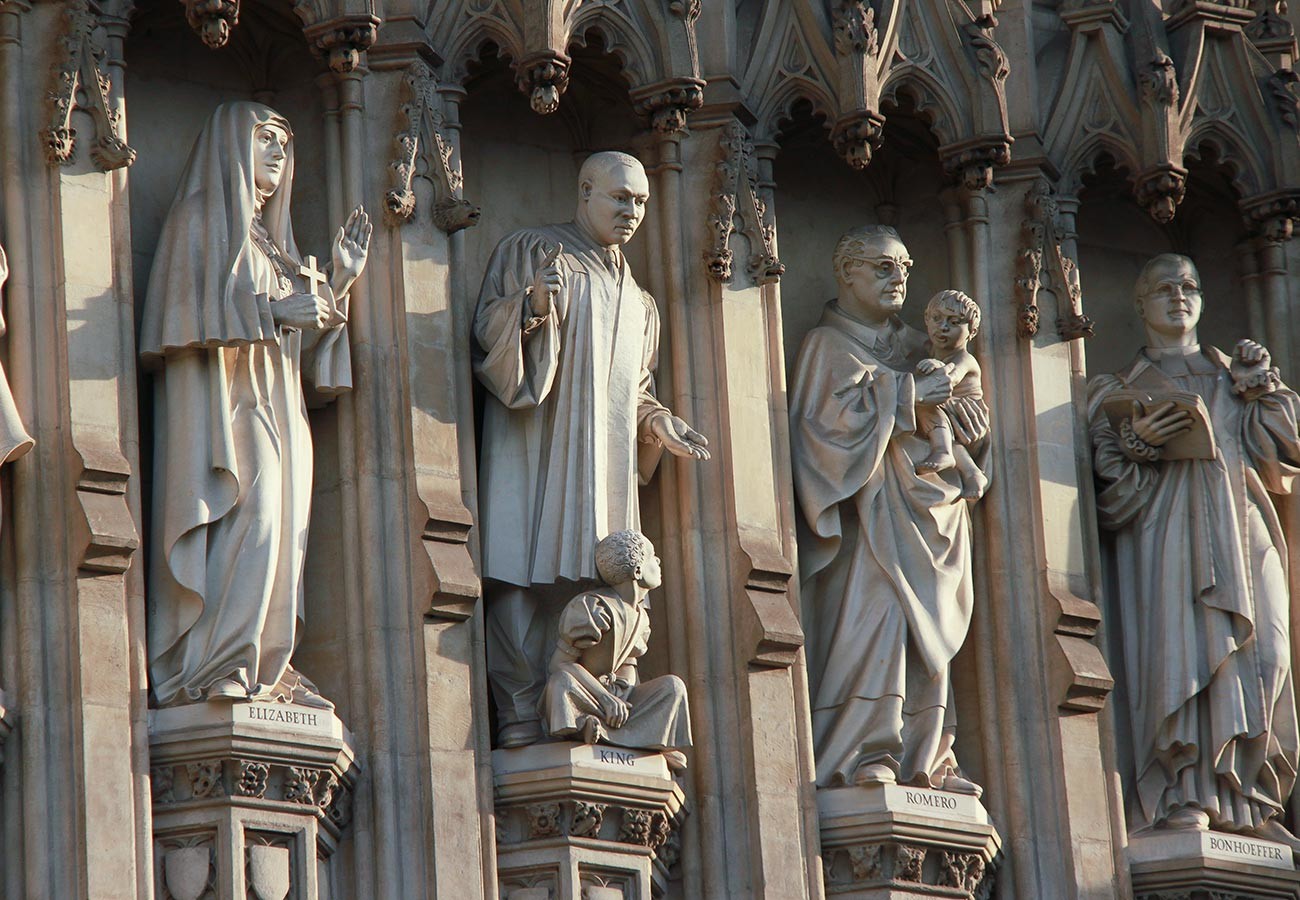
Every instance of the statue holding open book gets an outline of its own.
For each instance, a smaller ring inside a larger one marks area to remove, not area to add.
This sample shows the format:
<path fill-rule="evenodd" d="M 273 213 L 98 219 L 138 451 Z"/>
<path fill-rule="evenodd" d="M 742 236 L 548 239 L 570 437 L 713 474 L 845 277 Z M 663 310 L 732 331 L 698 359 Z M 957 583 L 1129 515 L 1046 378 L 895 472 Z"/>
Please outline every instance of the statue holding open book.
<path fill-rule="evenodd" d="M 1270 494 L 1288 494 L 1300 466 L 1300 397 L 1283 383 L 1265 348 L 1252 340 L 1239 341 L 1230 356 L 1198 342 L 1197 325 L 1203 308 L 1199 274 L 1188 258 L 1167 253 L 1153 259 L 1141 270 L 1135 290 L 1136 308 L 1145 326 L 1148 344 L 1119 373 L 1092 378 L 1089 405 L 1100 523 L 1114 534 L 1109 582 L 1116 592 L 1116 630 L 1124 659 L 1114 661 L 1126 678 L 1130 759 L 1126 780 L 1130 831 L 1177 828 L 1246 833 L 1300 849 L 1300 843 L 1284 826 L 1282 816 L 1294 784 L 1300 752 L 1292 677 L 1286 547 Z"/>

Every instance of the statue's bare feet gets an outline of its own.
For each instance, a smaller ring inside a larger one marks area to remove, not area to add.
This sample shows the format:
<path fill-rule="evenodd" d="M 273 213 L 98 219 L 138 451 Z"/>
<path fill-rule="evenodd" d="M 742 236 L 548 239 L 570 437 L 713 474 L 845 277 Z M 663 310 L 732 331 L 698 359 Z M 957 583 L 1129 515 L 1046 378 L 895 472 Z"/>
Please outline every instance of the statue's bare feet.
<path fill-rule="evenodd" d="M 498 735 L 498 747 L 505 749 L 520 747 L 536 743 L 542 739 L 542 733 L 540 723 L 536 721 L 523 721 L 507 724 L 500 729 Z"/>
<path fill-rule="evenodd" d="M 599 719 L 595 716 L 585 716 L 580 730 L 583 742 L 589 744 L 597 744 L 605 735 L 605 731 Z"/>
<path fill-rule="evenodd" d="M 981 471 L 977 470 L 971 473 L 963 475 L 962 482 L 963 486 L 961 495 L 964 500 L 976 501 L 982 498 L 990 485 L 990 479 Z"/>
<path fill-rule="evenodd" d="M 858 766 L 854 772 L 852 782 L 857 785 L 888 784 L 896 783 L 897 775 L 889 765 L 882 763 L 868 763 Z"/>
<path fill-rule="evenodd" d="M 687 767 L 687 760 L 685 755 L 682 751 L 674 749 L 666 749 L 661 752 L 671 772 L 679 772 L 684 771 Z"/>
<path fill-rule="evenodd" d="M 236 701 L 249 699 L 249 691 L 235 679 L 230 676 L 219 680 L 211 685 L 206 692 L 206 699 L 210 701 Z"/>
<path fill-rule="evenodd" d="M 1171 829 L 1208 831 L 1210 820 L 1208 814 L 1202 809 L 1192 806 L 1182 806 L 1171 813 L 1164 821 L 1164 826 Z"/>
<path fill-rule="evenodd" d="M 953 454 L 940 451 L 933 451 L 926 458 L 915 464 L 915 470 L 917 474 L 924 474 L 946 470 L 955 467 L 956 461 Z"/>

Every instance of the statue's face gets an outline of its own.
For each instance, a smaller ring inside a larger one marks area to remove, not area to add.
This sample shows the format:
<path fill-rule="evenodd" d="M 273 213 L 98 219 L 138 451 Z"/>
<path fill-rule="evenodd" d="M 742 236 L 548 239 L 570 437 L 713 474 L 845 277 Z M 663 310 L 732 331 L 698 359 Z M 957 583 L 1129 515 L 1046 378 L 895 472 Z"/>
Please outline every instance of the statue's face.
<path fill-rule="evenodd" d="M 1137 310 L 1149 332 L 1169 337 L 1182 337 L 1196 330 L 1203 306 L 1198 273 L 1190 263 L 1181 260 L 1161 264 L 1153 274 L 1152 283 L 1146 294 L 1137 301 Z"/>
<path fill-rule="evenodd" d="M 841 270 L 840 280 L 855 308 L 850 311 L 868 320 L 884 320 L 902 310 L 906 295 L 906 284 L 912 261 L 903 242 L 891 237 L 881 237 L 868 244 L 868 256 L 865 260 L 851 262 Z"/>
<path fill-rule="evenodd" d="M 289 135 L 281 126 L 273 124 L 264 124 L 257 127 L 254 133 L 254 154 L 253 159 L 255 184 L 259 192 L 268 196 L 277 189 L 284 175 Z"/>
<path fill-rule="evenodd" d="M 661 559 L 651 550 L 641 564 L 639 582 L 642 587 L 648 590 L 652 590 L 661 586 L 662 578 Z"/>
<path fill-rule="evenodd" d="M 603 246 L 624 245 L 633 235 L 643 220 L 649 195 L 648 179 L 642 166 L 613 165 L 581 185 L 581 214 L 592 234 Z"/>

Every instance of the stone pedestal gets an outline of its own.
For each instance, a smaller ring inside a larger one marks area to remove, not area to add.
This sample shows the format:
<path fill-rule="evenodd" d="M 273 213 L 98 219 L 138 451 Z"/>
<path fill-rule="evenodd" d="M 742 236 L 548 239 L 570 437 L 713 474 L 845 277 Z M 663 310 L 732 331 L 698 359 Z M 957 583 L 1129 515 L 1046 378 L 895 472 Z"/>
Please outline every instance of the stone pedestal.
<path fill-rule="evenodd" d="M 1139 900 L 1169 900 L 1174 897 L 1199 900 L 1300 900 L 1300 877 L 1291 851 L 1283 844 L 1232 834 L 1191 830 L 1156 830 L 1131 837 L 1128 851 L 1135 897 Z"/>
<path fill-rule="evenodd" d="M 497 857 L 501 900 L 647 900 L 661 894 L 679 852 L 675 828 L 684 815 L 684 796 L 660 753 L 560 741 L 492 753 L 497 823 Z"/>
<path fill-rule="evenodd" d="M 168 900 L 242 900 L 249 897 L 303 900 L 329 900 L 324 867 L 350 817 L 352 788 L 357 774 L 350 735 L 333 712 L 283 703 L 216 702 L 152 711 L 149 719 L 155 877 L 159 897 Z"/>
<path fill-rule="evenodd" d="M 972 796 L 898 785 L 874 785 L 824 789 L 818 792 L 824 874 L 827 895 L 856 900 L 910 900 L 939 897 L 984 900 L 992 893 L 994 861 L 1002 842 L 980 801 Z"/>

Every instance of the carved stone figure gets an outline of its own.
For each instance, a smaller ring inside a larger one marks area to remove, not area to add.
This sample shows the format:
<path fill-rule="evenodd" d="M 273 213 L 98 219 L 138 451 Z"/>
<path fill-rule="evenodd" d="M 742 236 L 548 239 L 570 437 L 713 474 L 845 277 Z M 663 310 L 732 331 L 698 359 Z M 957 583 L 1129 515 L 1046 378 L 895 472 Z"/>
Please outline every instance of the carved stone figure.
<path fill-rule="evenodd" d="M 225 103 L 212 114 L 199 137 L 162 231 L 144 306 L 139 353 L 154 373 L 155 444 L 151 566 L 149 576 L 149 650 L 152 687 L 159 706 L 212 699 L 276 699 L 330 706 L 290 665 L 304 615 L 303 572 L 313 473 L 312 443 L 307 414 L 307 386 L 322 400 L 351 387 L 350 357 L 346 326 L 348 290 L 365 265 L 371 231 L 368 216 L 358 207 L 335 237 L 328 275 L 299 253 L 289 218 L 294 156 L 292 131 L 285 117 L 256 102 Z"/>
<path fill-rule="evenodd" d="M 1137 310 L 1146 327 L 1147 344 L 1124 370 L 1091 379 L 1089 408 L 1101 525 L 1114 532 L 1112 584 L 1116 593 L 1117 631 L 1127 679 L 1133 767 L 1128 779 L 1130 830 L 1161 826 L 1245 832 L 1300 847 L 1280 819 L 1293 787 L 1300 753 L 1291 665 L 1290 604 L 1283 533 L 1270 494 L 1287 494 L 1300 467 L 1300 398 L 1282 382 L 1267 350 L 1253 341 L 1239 341 L 1231 357 L 1198 343 L 1197 328 L 1203 304 L 1198 271 L 1188 258 L 1167 253 L 1154 258 L 1140 271 L 1135 290 Z"/>
<path fill-rule="evenodd" d="M 674 769 L 685 768 L 685 758 L 679 748 L 692 746 L 685 685 L 676 675 L 665 675 L 643 682 L 639 680 L 638 660 L 646 652 L 651 629 L 646 596 L 661 584 L 661 564 L 650 541 L 637 531 L 625 530 L 604 537 L 595 548 L 596 568 L 605 585 L 581 593 L 568 602 L 559 616 L 558 635 L 540 708 L 544 728 L 550 737 L 582 740 L 588 744 L 606 743 L 627 748 L 661 750 Z"/>
<path fill-rule="evenodd" d="M 26 431 L 17 409 L 3 366 L 0 364 L 0 465 L 6 464 L 22 456 L 32 448 L 34 441 Z M 3 247 L 0 247 L 0 297 L 3 297 L 3 289 L 9 275 L 8 262 Z M 6 329 L 2 304 L 0 307 L 0 336 L 4 336 Z"/>
<path fill-rule="evenodd" d="M 707 440 L 659 402 L 653 391 L 660 323 L 653 299 L 637 285 L 619 248 L 631 238 L 643 218 L 650 190 L 642 164 L 628 154 L 608 152 L 592 155 L 580 169 L 578 206 L 573 222 L 520 230 L 498 244 L 484 277 L 474 321 L 476 375 L 487 388 L 481 450 L 479 511 L 487 605 L 488 673 L 498 713 L 500 746 L 520 746 L 541 738 L 537 707 L 546 672 L 555 613 L 575 592 L 598 582 L 593 549 L 600 538 L 618 530 L 639 529 L 638 484 L 652 475 L 662 448 L 687 459 L 708 459 Z"/>
<path fill-rule="evenodd" d="M 980 365 L 966 346 L 979 331 L 980 311 L 974 300 L 960 291 L 946 290 L 935 294 L 927 305 L 925 318 L 932 357 L 922 360 L 915 370 L 921 377 L 946 366 L 953 385 L 953 398 L 983 399 Z M 988 479 L 963 444 L 953 442 L 949 408 L 951 400 L 937 408 L 924 406 L 918 407 L 918 426 L 930 441 L 931 453 L 916 465 L 918 473 L 936 472 L 955 467 L 962 479 L 963 497 L 974 501 L 982 497 L 988 485 Z"/>
<path fill-rule="evenodd" d="M 946 416 L 957 441 L 969 448 L 982 440 L 988 429 L 988 409 L 978 396 L 954 396 L 953 372 L 945 364 L 916 375 L 925 337 L 899 321 L 911 259 L 896 230 L 865 226 L 842 236 L 832 257 L 839 291 L 802 344 L 791 383 L 791 446 L 797 495 L 804 520 L 800 538 L 804 598 L 810 609 L 809 657 L 812 670 L 813 724 L 818 786 L 895 782 L 975 794 L 981 789 L 961 775 L 954 756 L 949 667 L 968 632 L 972 609 L 970 518 L 962 480 L 952 468 L 929 470 L 931 446 L 918 432 L 918 418 Z"/>

